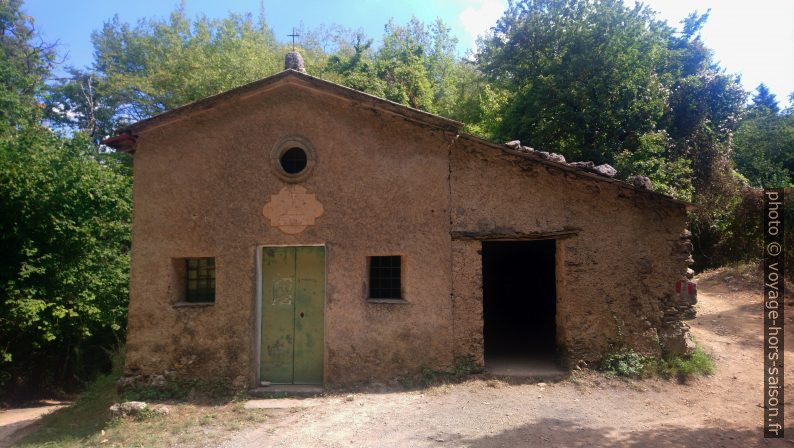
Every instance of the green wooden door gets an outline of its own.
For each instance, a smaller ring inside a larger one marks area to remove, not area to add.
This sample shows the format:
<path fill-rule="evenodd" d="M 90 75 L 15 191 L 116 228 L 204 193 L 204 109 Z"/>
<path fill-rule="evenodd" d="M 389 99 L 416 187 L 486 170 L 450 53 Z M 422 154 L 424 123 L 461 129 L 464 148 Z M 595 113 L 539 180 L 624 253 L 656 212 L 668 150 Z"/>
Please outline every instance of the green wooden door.
<path fill-rule="evenodd" d="M 323 247 L 284 247 L 280 248 L 267 248 L 263 250 L 262 271 L 262 328 L 260 380 L 278 384 L 322 384 L 323 374 L 323 319 L 325 288 L 325 253 Z"/>

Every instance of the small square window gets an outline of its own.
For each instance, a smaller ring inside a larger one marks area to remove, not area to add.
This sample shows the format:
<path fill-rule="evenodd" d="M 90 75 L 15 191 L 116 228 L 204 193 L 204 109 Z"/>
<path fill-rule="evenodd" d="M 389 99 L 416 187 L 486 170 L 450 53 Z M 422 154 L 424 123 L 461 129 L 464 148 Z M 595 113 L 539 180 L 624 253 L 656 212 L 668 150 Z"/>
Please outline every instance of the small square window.
<path fill-rule="evenodd" d="M 191 303 L 206 303 L 215 301 L 215 263 L 214 258 L 190 258 L 185 260 L 186 266 L 186 288 L 185 301 Z"/>
<path fill-rule="evenodd" d="M 375 256 L 370 257 L 369 270 L 369 299 L 402 299 L 401 283 L 401 256 Z"/>

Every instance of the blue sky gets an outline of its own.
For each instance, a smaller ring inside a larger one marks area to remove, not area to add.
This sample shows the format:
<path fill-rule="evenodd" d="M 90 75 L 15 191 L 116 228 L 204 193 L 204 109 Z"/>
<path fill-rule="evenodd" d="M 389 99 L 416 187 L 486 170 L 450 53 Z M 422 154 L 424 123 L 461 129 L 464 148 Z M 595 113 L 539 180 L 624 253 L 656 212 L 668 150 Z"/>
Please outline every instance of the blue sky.
<path fill-rule="evenodd" d="M 711 8 L 711 16 L 702 33 L 703 39 L 710 48 L 714 49 L 716 58 L 728 72 L 741 74 L 743 83 L 748 90 L 754 89 L 760 82 L 765 82 L 785 105 L 788 94 L 794 91 L 794 1 L 786 0 L 649 0 L 645 2 L 672 24 L 676 24 L 692 10 L 704 11 Z M 354 29 L 361 29 L 370 36 L 380 38 L 384 24 L 392 17 L 399 23 L 407 22 L 413 14 L 426 23 L 440 16 L 460 40 L 459 52 L 461 56 L 474 47 L 475 37 L 494 23 L 506 6 L 506 0 L 268 0 L 264 0 L 264 7 L 268 21 L 280 39 L 287 41 L 292 26 L 304 25 L 308 28 L 335 23 Z M 65 64 L 80 67 L 89 66 L 93 58 L 89 34 L 117 13 L 122 21 L 133 22 L 145 17 L 165 17 L 179 2 L 164 0 L 27 0 L 22 9 L 35 18 L 39 31 L 47 41 L 59 40 L 61 54 L 68 54 Z M 205 14 L 210 17 L 224 17 L 230 12 L 259 14 L 259 0 L 186 0 L 186 8 L 189 15 Z"/>

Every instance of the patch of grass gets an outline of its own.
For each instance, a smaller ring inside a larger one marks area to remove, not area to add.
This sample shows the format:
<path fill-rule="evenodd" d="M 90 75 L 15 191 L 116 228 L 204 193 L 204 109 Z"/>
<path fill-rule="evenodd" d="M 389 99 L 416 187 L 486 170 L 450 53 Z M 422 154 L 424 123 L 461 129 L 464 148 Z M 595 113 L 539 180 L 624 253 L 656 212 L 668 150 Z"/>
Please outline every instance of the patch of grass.
<path fill-rule="evenodd" d="M 632 350 L 625 349 L 608 354 L 601 362 L 601 370 L 609 376 L 616 376 L 630 378 L 641 378 L 650 376 L 653 374 L 656 361 L 654 357 L 642 354 Z"/>
<path fill-rule="evenodd" d="M 202 426 L 208 426 L 212 424 L 217 417 L 217 416 L 218 415 L 210 413 L 212 414 L 206 414 L 201 417 L 199 423 Z"/>
<path fill-rule="evenodd" d="M 623 350 L 609 354 L 602 360 L 600 368 L 607 376 L 630 378 L 645 378 L 656 375 L 666 378 L 676 378 L 682 383 L 693 376 L 712 375 L 716 369 L 712 357 L 701 348 L 697 347 L 694 353 L 688 357 L 678 356 L 668 357 L 660 359 L 630 350 Z"/>
<path fill-rule="evenodd" d="M 18 445 L 28 447 L 44 445 L 49 446 L 81 446 L 81 441 L 90 435 L 98 433 L 106 427 L 112 427 L 120 425 L 120 419 L 111 420 L 108 409 L 111 405 L 119 400 L 116 388 L 116 383 L 119 378 L 118 372 L 98 378 L 92 383 L 88 387 L 72 405 L 58 410 L 43 417 L 37 430 L 21 440 Z"/>
<path fill-rule="evenodd" d="M 410 375 L 406 375 L 398 378 L 398 382 L 406 389 L 412 389 L 414 386 L 414 376 Z"/>
<path fill-rule="evenodd" d="M 688 358 L 677 356 L 663 359 L 659 362 L 658 369 L 659 373 L 663 376 L 669 378 L 675 377 L 680 381 L 684 382 L 689 378 L 693 376 L 704 375 L 712 375 L 715 371 L 715 364 L 713 358 L 701 348 L 697 347 L 694 353 Z"/>
<path fill-rule="evenodd" d="M 13 446 L 28 448 L 70 448 L 120 446 L 155 448 L 177 446 L 215 446 L 228 436 L 229 432 L 262 422 L 269 417 L 263 410 L 245 410 L 242 402 L 227 400 L 221 403 L 208 404 L 193 397 L 230 397 L 224 382 L 213 383 L 199 382 L 181 382 L 164 391 L 157 388 L 140 388 L 123 396 L 117 393 L 117 382 L 120 377 L 120 368 L 115 368 L 114 373 L 95 379 L 73 404 L 43 417 L 32 432 Z M 163 401 L 164 397 L 180 397 L 181 403 L 169 402 L 169 414 L 150 407 L 133 417 L 121 418 L 111 418 L 109 408 L 112 404 L 134 398 L 149 402 Z M 118 367 L 123 357 L 120 353 Z"/>
<path fill-rule="evenodd" d="M 16 446 L 31 448 L 131 447 L 161 448 L 177 446 L 216 446 L 229 436 L 230 432 L 261 423 L 269 418 L 265 410 L 243 410 L 235 402 L 222 405 L 206 405 L 190 403 L 174 404 L 169 405 L 170 411 L 167 415 L 155 409 L 148 409 L 132 417 L 109 419 L 108 407 L 114 400 L 97 400 L 90 407 L 96 411 L 92 413 L 78 412 L 70 407 L 61 410 L 57 420 L 44 419 L 36 432 L 30 435 Z M 80 399 L 86 403 L 91 397 L 85 396 Z"/>
<path fill-rule="evenodd" d="M 135 421 L 141 422 L 153 419 L 164 416 L 166 414 L 154 409 L 146 408 L 139 411 L 134 417 Z"/>
<path fill-rule="evenodd" d="M 44 416 L 38 424 L 36 430 L 22 439 L 16 446 L 36 446 L 40 445 L 53 446 L 81 446 L 80 441 L 86 437 L 101 432 L 103 428 L 116 426 L 120 423 L 120 419 L 111 419 L 109 413 L 109 407 L 120 400 L 116 386 L 121 374 L 124 357 L 124 351 L 123 347 L 112 355 L 112 370 L 110 374 L 100 376 L 90 383 L 73 404 Z"/>

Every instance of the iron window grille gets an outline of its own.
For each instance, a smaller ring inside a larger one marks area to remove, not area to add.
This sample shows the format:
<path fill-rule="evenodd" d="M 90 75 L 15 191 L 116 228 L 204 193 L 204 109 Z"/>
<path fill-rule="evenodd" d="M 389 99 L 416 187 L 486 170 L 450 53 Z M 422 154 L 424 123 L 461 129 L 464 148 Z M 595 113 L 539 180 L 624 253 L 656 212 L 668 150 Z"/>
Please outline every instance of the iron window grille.
<path fill-rule="evenodd" d="M 214 258 L 191 258 L 186 260 L 187 283 L 185 301 L 193 303 L 208 302 L 215 302 L 215 263 Z"/>
<path fill-rule="evenodd" d="M 369 299 L 402 299 L 401 282 L 401 256 L 370 256 L 369 289 Z"/>

